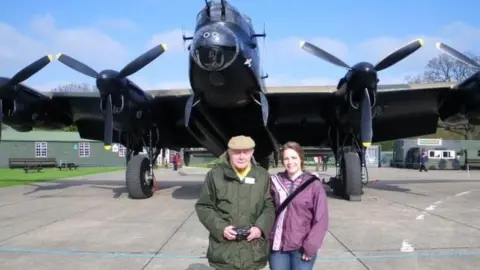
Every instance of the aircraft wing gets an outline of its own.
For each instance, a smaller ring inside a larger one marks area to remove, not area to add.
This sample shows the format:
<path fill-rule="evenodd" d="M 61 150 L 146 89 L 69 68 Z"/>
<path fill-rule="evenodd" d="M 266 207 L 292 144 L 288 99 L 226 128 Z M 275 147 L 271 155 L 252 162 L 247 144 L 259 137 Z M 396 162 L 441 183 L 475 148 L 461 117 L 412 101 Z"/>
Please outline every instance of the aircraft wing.
<path fill-rule="evenodd" d="M 29 131 L 25 126 L 33 126 L 34 128 L 58 130 L 65 126 L 76 124 L 81 138 L 95 140 L 103 141 L 104 135 L 104 116 L 100 108 L 101 101 L 99 92 L 53 92 L 46 95 L 39 92 L 33 91 L 27 87 L 21 86 L 25 88 L 18 92 L 22 95 L 17 100 L 17 116 L 13 117 L 8 116 L 4 117 L 4 123 L 18 130 Z M 148 110 L 151 110 L 153 118 L 145 121 L 145 127 L 156 125 L 159 129 L 160 134 L 165 148 L 170 146 L 174 149 L 181 147 L 199 147 L 198 141 L 194 140 L 183 125 L 184 109 L 189 95 L 189 91 L 163 90 L 158 91 L 147 91 L 153 98 L 150 104 L 146 105 Z M 42 121 L 35 123 L 31 121 L 31 114 L 44 115 Z M 114 129 L 113 136 L 113 143 L 119 143 L 119 138 L 118 134 Z M 114 126 L 121 129 L 122 123 L 115 121 Z M 31 107 L 33 103 L 36 107 Z"/>
<path fill-rule="evenodd" d="M 372 142 L 377 142 L 431 134 L 436 132 L 438 121 L 438 108 L 441 99 L 451 91 L 451 84 L 441 83 L 427 84 L 410 85 L 406 84 L 396 85 L 380 85 L 377 92 L 373 123 L 373 137 Z M 269 121 L 270 128 L 275 138 L 281 143 L 292 140 L 297 141 L 304 145 L 317 145 L 328 141 L 328 116 L 336 114 L 337 107 L 343 106 L 347 104 L 343 96 L 335 94 L 336 90 L 335 86 L 326 86 L 324 87 L 301 87 L 297 89 L 290 87 L 285 91 L 266 92 L 270 110 Z"/>

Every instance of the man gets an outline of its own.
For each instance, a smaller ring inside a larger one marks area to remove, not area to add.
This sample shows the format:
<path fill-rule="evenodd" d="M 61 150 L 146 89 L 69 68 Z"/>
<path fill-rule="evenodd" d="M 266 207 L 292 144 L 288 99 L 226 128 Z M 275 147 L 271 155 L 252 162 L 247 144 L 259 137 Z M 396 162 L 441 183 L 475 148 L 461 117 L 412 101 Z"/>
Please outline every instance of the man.
<path fill-rule="evenodd" d="M 423 169 L 425 171 L 427 172 L 428 170 L 425 163 L 426 163 L 426 157 L 427 157 L 426 153 L 422 153 L 420 157 L 420 166 L 419 170 L 421 173 Z"/>
<path fill-rule="evenodd" d="M 256 143 L 249 137 L 243 136 L 235 136 L 228 143 L 228 150 L 219 157 L 220 162 L 207 173 L 200 196 L 195 206 L 198 218 L 209 232 L 209 246 L 207 252 L 208 264 L 218 270 L 223 269 L 243 269 L 254 270 L 263 269 L 267 265 L 270 247 L 268 241 L 268 236 L 273 225 L 275 217 L 274 203 L 270 193 L 270 181 L 268 171 L 251 161 Z M 244 239 L 241 232 L 235 229 L 248 229 L 250 233 L 245 233 Z"/>
<path fill-rule="evenodd" d="M 323 157 L 323 162 L 322 171 L 327 171 L 328 167 L 328 163 L 329 157 L 330 156 L 326 155 Z"/>

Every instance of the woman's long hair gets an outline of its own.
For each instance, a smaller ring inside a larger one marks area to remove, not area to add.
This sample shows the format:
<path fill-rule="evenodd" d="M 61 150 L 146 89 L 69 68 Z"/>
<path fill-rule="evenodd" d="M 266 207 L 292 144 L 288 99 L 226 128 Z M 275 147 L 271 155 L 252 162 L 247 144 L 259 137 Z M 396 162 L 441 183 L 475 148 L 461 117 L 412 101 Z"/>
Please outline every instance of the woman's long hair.
<path fill-rule="evenodd" d="M 297 142 L 289 141 L 283 145 L 281 150 L 280 153 L 280 159 L 282 160 L 282 164 L 283 164 L 284 152 L 285 150 L 290 149 L 294 150 L 299 156 L 299 157 L 301 161 L 301 170 L 303 171 L 305 170 L 304 163 L 305 159 L 304 158 L 304 151 L 302 147 Z"/>

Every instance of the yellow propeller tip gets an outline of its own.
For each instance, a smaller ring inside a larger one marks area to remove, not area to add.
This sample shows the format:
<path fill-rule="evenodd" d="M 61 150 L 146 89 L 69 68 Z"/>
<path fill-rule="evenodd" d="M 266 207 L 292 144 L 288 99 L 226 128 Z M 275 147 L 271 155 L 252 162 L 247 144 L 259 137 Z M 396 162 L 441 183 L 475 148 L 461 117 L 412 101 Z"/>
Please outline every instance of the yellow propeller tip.
<path fill-rule="evenodd" d="M 361 144 L 365 147 L 370 147 L 371 145 L 371 143 L 369 142 L 364 142 Z"/>
<path fill-rule="evenodd" d="M 423 47 L 424 43 L 424 40 L 422 39 L 418 39 L 418 41 L 421 47 Z"/>
<path fill-rule="evenodd" d="M 50 62 L 53 60 L 53 56 L 51 55 L 47 55 L 48 58 Z"/>
<path fill-rule="evenodd" d="M 56 58 L 57 60 L 61 57 L 62 53 L 58 53 L 57 55 L 56 53 Z"/>
<path fill-rule="evenodd" d="M 107 152 L 108 151 L 111 149 L 111 146 L 109 145 L 105 145 L 104 148 Z"/>
<path fill-rule="evenodd" d="M 305 41 L 301 41 L 300 43 L 300 47 L 303 47 L 305 43 Z"/>
<path fill-rule="evenodd" d="M 161 44 L 161 46 L 166 52 L 168 48 L 167 49 L 167 44 Z"/>

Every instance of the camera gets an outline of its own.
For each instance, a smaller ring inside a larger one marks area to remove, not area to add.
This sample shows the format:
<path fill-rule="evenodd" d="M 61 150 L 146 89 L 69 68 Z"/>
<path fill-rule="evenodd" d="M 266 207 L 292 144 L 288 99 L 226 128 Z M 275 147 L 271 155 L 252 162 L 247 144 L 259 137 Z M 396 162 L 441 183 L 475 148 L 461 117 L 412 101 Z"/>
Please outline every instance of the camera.
<path fill-rule="evenodd" d="M 236 239 L 237 241 L 246 240 L 247 237 L 250 233 L 250 229 L 240 228 L 234 228 L 234 230 L 236 233 Z"/>

